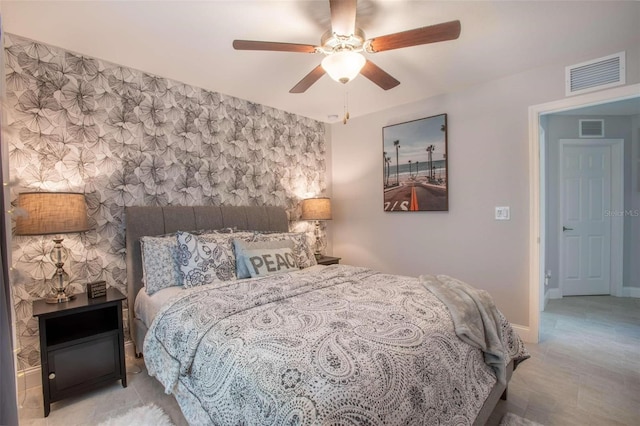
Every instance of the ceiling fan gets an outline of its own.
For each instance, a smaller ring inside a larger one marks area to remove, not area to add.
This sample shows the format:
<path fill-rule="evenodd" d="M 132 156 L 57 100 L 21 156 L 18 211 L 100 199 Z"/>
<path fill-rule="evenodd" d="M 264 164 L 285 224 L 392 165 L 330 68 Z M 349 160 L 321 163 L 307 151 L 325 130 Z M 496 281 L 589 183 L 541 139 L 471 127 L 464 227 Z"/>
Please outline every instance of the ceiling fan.
<path fill-rule="evenodd" d="M 321 53 L 326 55 L 321 64 L 316 67 L 291 89 L 289 93 L 303 93 L 327 72 L 334 80 L 346 84 L 360 73 L 383 89 L 388 90 L 400 84 L 398 80 L 364 57 L 361 52 L 374 53 L 413 46 L 457 39 L 461 30 L 460 20 L 452 21 L 391 34 L 370 39 L 366 39 L 363 31 L 356 27 L 356 0 L 330 0 L 331 20 L 331 28 L 321 38 L 320 46 L 290 43 L 243 40 L 233 40 L 233 47 L 237 50 L 253 50 L 310 53 Z"/>

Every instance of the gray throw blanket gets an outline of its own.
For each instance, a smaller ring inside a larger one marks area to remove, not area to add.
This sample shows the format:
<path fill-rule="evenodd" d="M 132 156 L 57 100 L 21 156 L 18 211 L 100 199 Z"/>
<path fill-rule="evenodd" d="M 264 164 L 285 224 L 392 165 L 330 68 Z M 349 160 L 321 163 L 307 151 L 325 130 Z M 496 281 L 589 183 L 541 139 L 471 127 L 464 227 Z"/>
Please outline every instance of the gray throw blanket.
<path fill-rule="evenodd" d="M 430 275 L 423 275 L 419 277 L 422 285 L 444 303 L 450 312 L 456 333 L 460 339 L 474 347 L 481 349 L 484 355 L 485 363 L 494 370 L 499 383 L 506 384 L 506 369 L 507 357 L 502 340 L 501 315 L 495 306 L 492 298 L 486 291 L 475 288 L 465 283 L 445 275 L 434 276 Z"/>

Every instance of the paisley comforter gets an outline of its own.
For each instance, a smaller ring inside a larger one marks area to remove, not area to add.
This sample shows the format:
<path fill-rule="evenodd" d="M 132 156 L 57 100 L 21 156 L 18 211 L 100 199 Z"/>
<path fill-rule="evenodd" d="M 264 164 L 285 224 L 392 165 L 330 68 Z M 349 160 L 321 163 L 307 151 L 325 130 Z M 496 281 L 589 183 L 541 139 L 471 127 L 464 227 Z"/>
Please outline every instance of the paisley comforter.
<path fill-rule="evenodd" d="M 471 425 L 496 381 L 493 371 L 483 361 L 483 354 L 456 337 L 448 309 L 415 278 L 382 274 L 369 269 L 344 265 L 333 265 L 284 274 L 188 289 L 161 309 L 146 335 L 144 353 L 148 371 L 163 384 L 167 393 L 174 393 L 189 424 L 237 425 L 432 424 Z M 528 356 L 521 340 L 501 314 L 503 342 L 509 359 L 520 360 Z"/>

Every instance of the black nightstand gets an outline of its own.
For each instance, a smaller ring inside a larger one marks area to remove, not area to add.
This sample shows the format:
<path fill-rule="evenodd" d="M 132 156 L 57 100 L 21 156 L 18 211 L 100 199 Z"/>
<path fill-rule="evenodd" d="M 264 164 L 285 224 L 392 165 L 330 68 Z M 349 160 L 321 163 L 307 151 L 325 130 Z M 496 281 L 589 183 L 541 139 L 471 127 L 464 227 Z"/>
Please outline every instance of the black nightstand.
<path fill-rule="evenodd" d="M 48 304 L 43 300 L 36 300 L 33 305 L 33 316 L 38 317 L 39 325 L 43 395 L 45 418 L 50 414 L 50 403 L 72 396 L 77 395 L 116 380 L 120 379 L 123 387 L 127 387 L 126 376 L 122 314 L 122 301 L 126 298 L 117 289 L 108 288 L 106 296 L 89 299 L 86 293 L 77 294 L 75 299 L 66 303 Z"/>
<path fill-rule="evenodd" d="M 325 265 L 338 264 L 341 259 L 342 258 L 337 257 L 325 256 L 321 256 L 316 258 L 317 263 L 321 265 Z"/>

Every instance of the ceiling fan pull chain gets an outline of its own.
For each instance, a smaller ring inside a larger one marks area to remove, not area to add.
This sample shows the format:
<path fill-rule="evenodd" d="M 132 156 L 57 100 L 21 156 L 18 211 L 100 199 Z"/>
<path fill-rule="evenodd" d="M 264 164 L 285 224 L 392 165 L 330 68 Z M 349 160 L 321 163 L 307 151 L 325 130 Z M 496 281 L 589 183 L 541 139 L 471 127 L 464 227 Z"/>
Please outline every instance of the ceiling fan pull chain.
<path fill-rule="evenodd" d="M 346 106 L 347 104 L 346 111 L 346 119 L 348 120 L 350 117 L 349 113 L 348 96 L 348 89 L 346 92 Z"/>
<path fill-rule="evenodd" d="M 343 124 L 345 124 L 346 125 L 349 118 L 348 103 L 348 92 L 345 88 L 344 105 L 344 113 Z"/>

